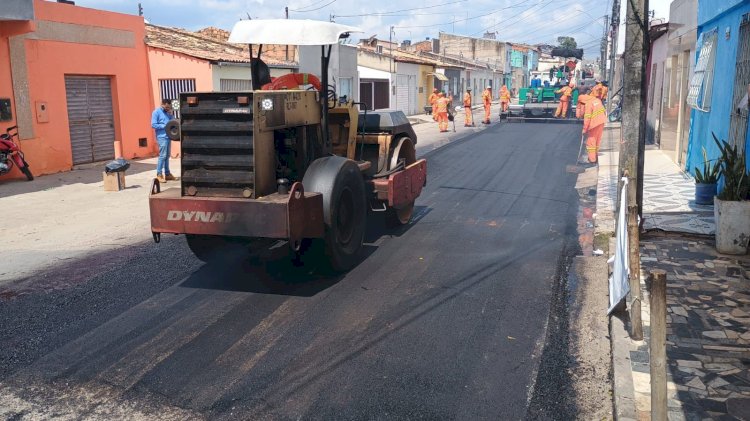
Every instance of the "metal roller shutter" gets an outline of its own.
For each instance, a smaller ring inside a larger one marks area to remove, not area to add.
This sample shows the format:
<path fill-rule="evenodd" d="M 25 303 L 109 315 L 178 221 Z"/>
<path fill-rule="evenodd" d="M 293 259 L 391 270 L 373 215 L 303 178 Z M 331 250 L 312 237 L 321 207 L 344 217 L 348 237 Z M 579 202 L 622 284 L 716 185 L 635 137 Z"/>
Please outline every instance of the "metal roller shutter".
<path fill-rule="evenodd" d="M 104 77 L 65 76 L 67 104 L 73 164 L 79 164 L 112 159 L 114 155 L 114 125 L 110 78 Z"/>

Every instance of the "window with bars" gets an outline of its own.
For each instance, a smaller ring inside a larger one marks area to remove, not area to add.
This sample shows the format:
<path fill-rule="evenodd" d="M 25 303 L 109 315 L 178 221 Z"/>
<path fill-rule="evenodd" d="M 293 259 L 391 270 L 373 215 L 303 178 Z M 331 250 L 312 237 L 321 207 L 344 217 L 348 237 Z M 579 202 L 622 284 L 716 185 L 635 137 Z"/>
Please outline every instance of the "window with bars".
<path fill-rule="evenodd" d="M 221 78 L 220 81 L 220 90 L 223 92 L 248 91 L 252 90 L 251 80 L 247 79 L 225 79 Z"/>
<path fill-rule="evenodd" d="M 747 86 L 750 85 L 750 13 L 742 15 L 738 38 L 738 45 L 735 69 L 735 75 L 732 101 L 733 109 L 730 115 L 730 123 L 729 140 L 733 145 L 737 145 L 739 149 L 744 151 L 746 147 L 745 143 L 748 130 L 748 123 L 750 120 L 748 109 L 738 106 L 742 99 L 747 93 Z"/>
<path fill-rule="evenodd" d="M 193 92 L 196 90 L 195 85 L 195 79 L 159 79 L 161 99 L 164 100 L 171 100 L 174 104 L 176 100 L 179 106 L 179 99 L 180 93 L 189 92 Z M 180 115 L 178 107 L 174 107 L 173 113 L 176 119 L 180 117 Z"/>
<path fill-rule="evenodd" d="M 710 111 L 711 103 L 716 48 L 718 36 L 718 32 L 715 28 L 714 30 L 701 34 L 701 47 L 699 55 L 692 78 L 690 82 L 688 93 L 686 100 L 688 104 L 693 108 L 700 111 L 706 112 Z"/>

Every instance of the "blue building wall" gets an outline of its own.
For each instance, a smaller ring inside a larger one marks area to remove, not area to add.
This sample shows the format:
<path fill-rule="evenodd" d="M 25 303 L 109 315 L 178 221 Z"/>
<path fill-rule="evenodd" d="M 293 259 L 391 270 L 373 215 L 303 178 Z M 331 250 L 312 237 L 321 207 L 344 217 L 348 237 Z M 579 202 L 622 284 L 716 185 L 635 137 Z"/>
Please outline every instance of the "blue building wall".
<path fill-rule="evenodd" d="M 692 110 L 687 161 L 686 168 L 691 174 L 695 168 L 702 168 L 703 164 L 702 147 L 706 149 L 710 160 L 718 157 L 719 151 L 713 140 L 711 133 L 715 133 L 719 139 L 728 140 L 729 133 L 735 75 L 735 69 L 739 35 L 739 26 L 743 15 L 750 12 L 750 0 L 699 0 L 698 5 L 698 42 L 700 43 L 702 33 L 718 29 L 717 49 L 713 80 L 713 87 L 710 112 Z M 746 134 L 746 153 L 750 153 L 750 130 Z M 700 53 L 701 45 L 697 45 L 696 58 Z M 730 31 L 730 36 L 727 40 L 725 34 L 728 27 Z"/>

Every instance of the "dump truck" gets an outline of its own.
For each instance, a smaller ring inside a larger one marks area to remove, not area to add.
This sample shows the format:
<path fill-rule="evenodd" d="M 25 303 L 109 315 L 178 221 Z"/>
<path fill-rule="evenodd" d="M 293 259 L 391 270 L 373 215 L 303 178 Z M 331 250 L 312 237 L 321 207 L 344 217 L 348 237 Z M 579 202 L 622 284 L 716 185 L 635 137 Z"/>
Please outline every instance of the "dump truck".
<path fill-rule="evenodd" d="M 252 91 L 234 92 L 190 92 L 180 94 L 180 119 L 168 123 L 167 132 L 171 139 L 181 142 L 182 173 L 178 188 L 152 181 L 149 201 L 152 233 L 157 244 L 162 234 L 183 234 L 192 253 L 206 262 L 221 256 L 226 247 L 255 238 L 286 240 L 296 258 L 317 243 L 324 250 L 332 268 L 341 271 L 350 269 L 359 261 L 369 210 L 382 212 L 392 225 L 408 224 L 413 214 L 415 201 L 426 184 L 427 160 L 416 158 L 417 136 L 405 115 L 399 111 L 370 111 L 362 104 L 338 96 L 327 79 L 332 46 L 359 29 L 326 21 L 284 20 L 241 20 L 233 28 L 228 42 L 249 44 Z M 262 57 L 263 44 L 321 45 L 321 75 L 297 74 L 273 79 Z"/>

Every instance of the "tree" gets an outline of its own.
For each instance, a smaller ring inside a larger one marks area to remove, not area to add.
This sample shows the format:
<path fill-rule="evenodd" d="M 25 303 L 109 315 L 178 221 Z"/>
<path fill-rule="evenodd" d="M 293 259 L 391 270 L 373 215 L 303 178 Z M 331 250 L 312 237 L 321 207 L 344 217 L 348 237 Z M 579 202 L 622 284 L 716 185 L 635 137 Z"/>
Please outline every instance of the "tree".
<path fill-rule="evenodd" d="M 577 48 L 577 43 L 573 37 L 565 36 L 561 36 L 557 38 L 557 40 L 560 48 L 575 49 Z"/>

